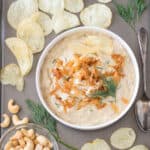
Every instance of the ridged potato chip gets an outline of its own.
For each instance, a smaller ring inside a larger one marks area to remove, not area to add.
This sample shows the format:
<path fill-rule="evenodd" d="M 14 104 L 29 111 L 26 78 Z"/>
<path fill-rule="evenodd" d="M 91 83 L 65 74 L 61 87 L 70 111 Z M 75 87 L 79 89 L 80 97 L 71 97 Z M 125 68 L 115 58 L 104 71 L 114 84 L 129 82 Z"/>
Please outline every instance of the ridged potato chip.
<path fill-rule="evenodd" d="M 82 146 L 81 150 L 111 150 L 111 149 L 107 143 L 102 139 L 97 139 L 95 140 L 91 143 L 87 143 Z"/>
<path fill-rule="evenodd" d="M 149 148 L 144 145 L 137 145 L 135 146 L 128 150 L 149 150 Z"/>
<path fill-rule="evenodd" d="M 77 13 L 81 11 L 84 7 L 84 3 L 83 0 L 64 0 L 64 3 L 65 9 L 73 13 Z"/>
<path fill-rule="evenodd" d="M 112 135 L 110 139 L 112 146 L 118 149 L 127 149 L 129 148 L 134 144 L 136 137 L 135 131 L 131 128 L 121 128 L 117 130 L 112 134 Z"/>
<path fill-rule="evenodd" d="M 74 14 L 64 11 L 64 12 L 59 13 L 55 14 L 52 18 L 52 25 L 55 32 L 56 33 L 58 33 L 64 30 L 75 27 L 76 26 L 80 25 L 80 23 L 78 17 Z"/>
<path fill-rule="evenodd" d="M 98 0 L 98 2 L 104 3 L 108 3 L 112 1 L 113 0 Z"/>
<path fill-rule="evenodd" d="M 19 23 L 26 18 L 30 17 L 34 12 L 38 11 L 38 5 L 37 0 L 18 0 L 14 2 L 10 5 L 10 6 L 8 10 L 7 17 L 8 21 L 12 28 L 13 27 L 15 29 L 17 29 Z"/>
<path fill-rule="evenodd" d="M 19 67 L 15 64 L 10 64 L 6 65 L 3 69 L 2 67 L 0 74 L 0 79 L 2 84 L 6 85 L 10 84 L 8 85 L 16 86 L 16 88 L 18 91 L 22 91 L 24 86 L 24 80 Z"/>
<path fill-rule="evenodd" d="M 28 74 L 30 71 L 32 67 L 33 61 L 33 57 L 32 53 L 29 49 L 24 41 L 18 38 L 12 37 L 13 38 L 8 38 L 5 40 L 6 44 L 10 50 L 14 55 L 16 58 L 22 74 L 23 76 Z"/>
<path fill-rule="evenodd" d="M 80 18 L 82 23 L 84 24 L 82 25 L 91 26 L 95 26 L 103 28 L 108 28 L 110 26 L 112 18 L 112 13 L 110 9 L 110 8 L 103 4 L 99 4 L 95 3 L 97 4 L 93 4 L 84 9 L 80 14 Z"/>
<path fill-rule="evenodd" d="M 47 13 L 51 13 L 49 14 L 53 15 L 55 14 L 58 13 L 59 10 L 60 12 L 64 10 L 64 0 L 38 0 L 39 5 L 39 9 Z"/>
<path fill-rule="evenodd" d="M 24 19 L 18 26 L 17 33 L 17 37 L 25 41 L 30 50 L 34 53 L 37 53 L 41 51 L 44 47 L 45 42 L 44 35 L 43 31 L 41 27 L 38 23 L 31 19 L 33 17 L 26 19 Z"/>
<path fill-rule="evenodd" d="M 38 23 L 41 27 L 45 36 L 51 33 L 52 31 L 52 23 L 51 19 L 48 15 L 44 13 L 39 11 L 39 12 L 36 13 L 32 15 L 32 19 Z"/>

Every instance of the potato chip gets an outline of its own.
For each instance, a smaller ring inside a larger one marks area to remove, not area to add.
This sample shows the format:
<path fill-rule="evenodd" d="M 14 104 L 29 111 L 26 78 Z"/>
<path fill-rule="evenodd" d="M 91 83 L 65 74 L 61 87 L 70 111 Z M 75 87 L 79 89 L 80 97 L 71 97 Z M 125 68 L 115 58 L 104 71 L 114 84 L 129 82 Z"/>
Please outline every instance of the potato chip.
<path fill-rule="evenodd" d="M 98 0 L 98 2 L 104 3 L 108 3 L 112 1 L 113 0 Z"/>
<path fill-rule="evenodd" d="M 22 91 L 24 87 L 24 79 L 22 78 L 18 78 L 17 85 L 16 83 L 16 88 L 18 91 Z"/>
<path fill-rule="evenodd" d="M 13 2 L 10 6 L 8 10 L 7 17 L 9 24 L 15 29 L 17 29 L 19 23 L 26 18 L 30 17 L 34 12 L 38 11 L 38 5 L 37 0 L 18 0 L 14 2 Z"/>
<path fill-rule="evenodd" d="M 13 38 L 8 38 L 5 40 L 6 44 L 9 48 L 12 53 L 13 53 L 16 58 L 20 68 L 21 72 L 23 76 L 28 74 L 30 71 L 32 67 L 33 61 L 33 57 L 32 53 L 28 48 L 25 42 L 22 40 L 18 38 L 12 37 Z"/>
<path fill-rule="evenodd" d="M 81 11 L 84 7 L 84 3 L 83 0 L 64 0 L 64 3 L 65 9 L 73 13 L 77 13 Z"/>
<path fill-rule="evenodd" d="M 58 13 L 59 10 L 60 12 L 64 10 L 64 0 L 38 0 L 39 5 L 39 9 L 47 13 L 49 13 L 53 15 L 53 14 Z"/>
<path fill-rule="evenodd" d="M 110 9 L 110 8 L 103 4 L 93 4 L 89 6 L 83 10 L 80 14 L 80 18 L 82 23 L 87 26 L 95 26 L 103 28 L 108 28 L 110 26 L 112 18 L 112 13 Z"/>
<path fill-rule="evenodd" d="M 87 143 L 82 146 L 81 150 L 111 150 L 111 149 L 107 143 L 102 139 L 97 139 L 95 140 L 91 143 Z"/>
<path fill-rule="evenodd" d="M 112 146 L 118 149 L 127 149 L 129 148 L 134 144 L 136 137 L 135 131 L 131 128 L 121 128 L 117 130 L 116 130 L 112 135 L 110 139 Z"/>
<path fill-rule="evenodd" d="M 45 36 L 51 33 L 52 31 L 52 22 L 50 18 L 47 14 L 44 13 L 39 11 L 40 12 L 38 12 L 34 14 L 33 13 L 32 19 L 38 23 L 41 27 Z"/>
<path fill-rule="evenodd" d="M 1 69 L 0 76 L 0 80 L 2 84 L 6 85 L 10 84 L 8 85 L 16 86 L 16 88 L 18 91 L 22 91 L 24 86 L 24 80 L 19 67 L 15 64 L 9 64 L 7 65 L 3 68 Z"/>
<path fill-rule="evenodd" d="M 92 35 L 90 36 L 85 37 L 83 41 L 82 42 L 83 44 L 89 47 L 91 47 L 91 49 L 95 50 L 95 52 L 99 53 L 103 53 L 109 55 L 111 55 L 113 51 L 113 42 L 112 38 L 104 35 L 100 35 L 102 36 L 99 38 L 97 38 L 97 36 Z"/>
<path fill-rule="evenodd" d="M 25 41 L 30 50 L 34 53 L 40 52 L 44 47 L 45 42 L 44 35 L 43 31 L 41 27 L 38 23 L 34 21 L 30 18 L 26 19 L 24 19 L 18 26 L 17 33 L 17 37 Z"/>
<path fill-rule="evenodd" d="M 55 14 L 52 18 L 52 25 L 55 32 L 56 33 L 58 33 L 64 30 L 75 27 L 76 26 L 80 25 L 80 23 L 78 17 L 74 14 L 64 11 L 65 12 Z"/>
<path fill-rule="evenodd" d="M 149 150 L 149 148 L 144 145 L 137 145 L 135 146 L 128 150 Z"/>
<path fill-rule="evenodd" d="M 81 148 L 81 150 L 93 150 L 93 144 L 91 143 L 85 143 Z"/>

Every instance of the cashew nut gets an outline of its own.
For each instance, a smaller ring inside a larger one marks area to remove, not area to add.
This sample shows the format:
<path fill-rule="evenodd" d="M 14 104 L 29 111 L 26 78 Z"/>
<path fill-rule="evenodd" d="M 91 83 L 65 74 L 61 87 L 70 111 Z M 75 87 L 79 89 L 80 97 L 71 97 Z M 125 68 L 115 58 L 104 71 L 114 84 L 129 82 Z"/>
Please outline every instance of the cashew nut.
<path fill-rule="evenodd" d="M 23 147 L 24 147 L 26 143 L 25 142 L 23 138 L 22 138 L 18 140 L 20 146 Z"/>
<path fill-rule="evenodd" d="M 25 136 L 31 138 L 29 139 L 34 139 L 35 137 L 34 130 L 32 129 L 27 130 L 25 129 L 21 129 L 21 131 L 24 135 Z"/>
<path fill-rule="evenodd" d="M 5 146 L 4 149 L 5 150 L 11 150 L 9 149 L 13 146 L 12 145 L 11 141 L 8 141 Z"/>
<path fill-rule="evenodd" d="M 49 141 L 48 140 L 45 136 L 40 135 L 36 138 L 39 144 L 45 146 L 47 145 Z"/>
<path fill-rule="evenodd" d="M 17 139 L 12 140 L 11 142 L 13 146 L 14 147 L 18 146 L 19 143 L 18 143 Z"/>
<path fill-rule="evenodd" d="M 48 147 L 44 147 L 43 150 L 50 150 L 50 148 Z"/>
<path fill-rule="evenodd" d="M 25 124 L 29 122 L 29 119 L 26 117 L 24 117 L 21 121 L 17 115 L 13 115 L 12 117 L 12 121 L 14 125 L 16 125 Z"/>
<path fill-rule="evenodd" d="M 17 146 L 16 148 L 15 146 L 15 150 L 24 150 L 21 146 Z"/>
<path fill-rule="evenodd" d="M 43 150 L 43 149 L 42 145 L 38 144 L 37 144 L 35 148 L 35 150 Z"/>
<path fill-rule="evenodd" d="M 33 141 L 26 137 L 24 139 L 26 143 L 26 147 L 25 145 L 24 150 L 34 150 L 34 145 Z"/>
<path fill-rule="evenodd" d="M 20 109 L 19 105 L 16 104 L 15 106 L 14 101 L 13 99 L 10 99 L 8 103 L 8 108 L 9 112 L 13 113 L 14 114 L 18 113 Z"/>
<path fill-rule="evenodd" d="M 9 139 L 12 140 L 18 140 L 22 138 L 23 138 L 23 136 L 22 132 L 18 130 L 19 131 L 15 131 L 17 132 Z"/>
<path fill-rule="evenodd" d="M 48 146 L 51 148 L 53 147 L 53 145 L 49 140 Z"/>
<path fill-rule="evenodd" d="M 6 128 L 10 125 L 10 121 L 11 121 L 9 116 L 7 114 L 3 114 L 2 116 L 4 119 L 2 123 L 0 123 L 0 125 L 2 128 Z"/>

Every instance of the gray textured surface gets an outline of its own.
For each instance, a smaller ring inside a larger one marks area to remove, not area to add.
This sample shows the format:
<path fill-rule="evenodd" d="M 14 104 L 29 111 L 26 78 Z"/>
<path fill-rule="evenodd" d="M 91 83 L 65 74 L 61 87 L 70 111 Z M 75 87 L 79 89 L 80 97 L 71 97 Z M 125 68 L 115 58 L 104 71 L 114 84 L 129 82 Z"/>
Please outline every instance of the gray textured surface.
<path fill-rule="evenodd" d="M 125 116 L 120 120 L 116 123 L 104 129 L 93 131 L 81 131 L 72 129 L 62 125 L 62 124 L 58 123 L 58 129 L 61 136 L 66 142 L 71 144 L 79 148 L 80 148 L 82 144 L 88 141 L 90 141 L 96 138 L 104 138 L 109 144 L 109 138 L 112 132 L 118 128 L 121 127 L 130 127 L 134 128 L 137 134 L 137 139 L 135 144 L 144 144 L 150 147 L 150 133 L 144 133 L 139 130 L 136 123 L 134 113 L 134 107 L 132 107 L 126 116 Z M 1 105 L 2 113 L 4 112 L 8 112 L 7 109 L 7 102 L 9 98 L 14 98 L 17 102 L 17 103 L 21 105 L 22 109 L 19 115 L 23 117 L 28 115 L 29 117 L 29 113 L 27 110 L 25 103 L 25 99 L 29 98 L 35 100 L 35 101 L 39 101 L 36 91 L 35 86 L 35 71 L 37 62 L 40 55 L 40 54 L 36 55 L 35 54 L 33 68 L 31 72 L 25 79 L 25 87 L 24 91 L 19 93 L 14 87 L 8 86 L 2 86 Z M 129 45 L 133 50 L 140 64 L 140 62 L 138 48 L 137 38 L 135 33 L 117 14 L 112 4 L 110 3 L 111 4 L 107 4 L 111 7 L 113 14 L 113 19 L 112 24 L 110 28 L 110 30 L 121 36 Z M 15 36 L 15 31 L 8 25 L 6 17 L 7 10 L 9 5 L 13 0 L 3 0 L 2 27 L 2 60 L 1 60 L 3 65 L 14 62 L 16 62 L 15 58 L 14 57 L 8 49 L 4 43 L 4 39 L 7 37 Z M 150 34 L 150 8 L 145 12 L 137 25 L 137 29 L 142 26 L 146 27 L 146 28 Z M 56 35 L 52 34 L 46 38 L 46 42 L 45 47 Z M 86 5 L 90 5 L 88 4 L 93 3 L 97 0 L 84 0 L 86 1 Z M 140 97 L 142 93 L 142 85 L 141 83 L 139 92 L 138 97 Z M 60 150 L 64 150 L 67 149 L 62 146 L 60 146 Z M 150 67 L 148 67 L 148 73 L 150 73 Z M 120 2 L 124 2 L 127 0 L 120 0 Z M 150 58 L 148 64 L 149 66 L 150 64 Z M 148 91 L 149 91 L 150 94 L 150 88 Z M 150 79 L 147 80 L 150 81 Z"/>

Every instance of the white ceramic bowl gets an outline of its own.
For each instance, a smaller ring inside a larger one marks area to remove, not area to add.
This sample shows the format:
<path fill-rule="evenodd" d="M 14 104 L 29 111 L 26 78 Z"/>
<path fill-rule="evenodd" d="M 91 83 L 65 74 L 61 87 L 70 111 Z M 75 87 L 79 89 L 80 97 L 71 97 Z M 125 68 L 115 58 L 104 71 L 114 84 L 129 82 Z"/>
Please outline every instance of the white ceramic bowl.
<path fill-rule="evenodd" d="M 93 130 L 103 128 L 108 126 L 116 122 L 124 116 L 129 110 L 134 102 L 138 91 L 139 85 L 139 68 L 134 54 L 131 49 L 124 40 L 114 33 L 108 30 L 99 28 L 97 27 L 79 27 L 67 31 L 59 35 L 48 44 L 41 55 L 37 65 L 36 76 L 36 86 L 38 95 L 43 105 L 46 109 L 54 118 L 60 122 L 65 125 L 76 129 L 85 130 Z M 56 44 L 64 38 L 74 33 L 80 32 L 82 31 L 94 31 L 104 33 L 111 36 L 112 37 L 118 41 L 126 50 L 128 54 L 132 61 L 135 71 L 135 83 L 134 92 L 131 99 L 129 104 L 128 105 L 122 113 L 112 120 L 98 125 L 90 126 L 81 126 L 72 124 L 67 122 L 59 117 L 53 112 L 51 110 L 48 106 L 43 98 L 42 93 L 40 87 L 40 74 L 41 68 L 45 59 L 45 58 L 54 45 Z"/>

